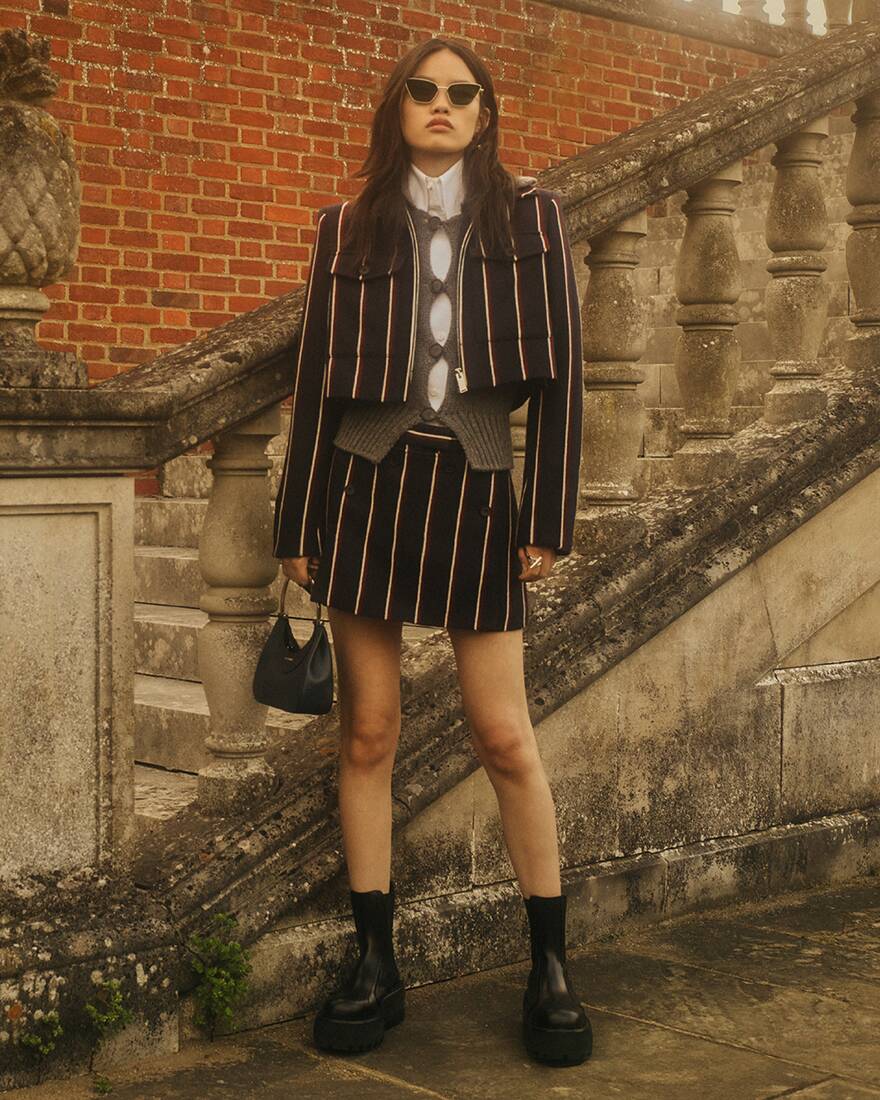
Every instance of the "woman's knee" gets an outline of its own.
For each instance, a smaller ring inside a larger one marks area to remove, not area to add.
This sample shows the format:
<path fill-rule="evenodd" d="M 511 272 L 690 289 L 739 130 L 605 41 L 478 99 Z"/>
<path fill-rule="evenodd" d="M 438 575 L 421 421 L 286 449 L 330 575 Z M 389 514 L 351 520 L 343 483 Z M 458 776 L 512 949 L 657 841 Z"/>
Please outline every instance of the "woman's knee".
<path fill-rule="evenodd" d="M 379 711 L 362 711 L 356 714 L 348 715 L 341 732 L 342 751 L 348 764 L 362 768 L 374 768 L 392 761 L 395 755 L 400 733 L 400 714 L 383 713 Z"/>
<path fill-rule="evenodd" d="M 539 758 L 533 730 L 530 723 L 523 723 L 514 719 L 500 719 L 478 729 L 472 729 L 471 735 L 481 761 L 486 770 L 506 777 L 513 778 L 525 776 L 534 768 Z"/>

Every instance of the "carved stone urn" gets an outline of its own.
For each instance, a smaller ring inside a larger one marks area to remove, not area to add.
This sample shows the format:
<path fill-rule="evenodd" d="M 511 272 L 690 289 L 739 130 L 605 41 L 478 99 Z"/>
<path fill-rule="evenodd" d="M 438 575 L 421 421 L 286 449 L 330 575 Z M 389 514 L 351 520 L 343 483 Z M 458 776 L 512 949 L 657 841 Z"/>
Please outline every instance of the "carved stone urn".
<path fill-rule="evenodd" d="M 57 79 L 48 67 L 50 40 L 16 29 L 0 32 L 0 387 L 88 387 L 87 367 L 71 353 L 42 350 L 35 341 L 35 326 L 51 303 L 40 288 L 57 282 L 73 267 L 78 251 L 80 231 L 79 216 L 80 185 L 72 143 L 55 119 L 41 107 L 57 90 Z"/>

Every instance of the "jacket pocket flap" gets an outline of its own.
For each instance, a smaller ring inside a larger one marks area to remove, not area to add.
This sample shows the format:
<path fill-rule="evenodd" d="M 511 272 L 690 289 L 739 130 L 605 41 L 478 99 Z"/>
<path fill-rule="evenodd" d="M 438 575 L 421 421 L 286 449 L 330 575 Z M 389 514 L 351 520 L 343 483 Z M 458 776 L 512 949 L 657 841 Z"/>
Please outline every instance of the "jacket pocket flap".
<path fill-rule="evenodd" d="M 399 248 L 391 255 L 373 256 L 366 268 L 361 266 L 358 254 L 352 250 L 341 250 L 332 255 L 328 262 L 328 269 L 331 274 L 362 280 L 386 276 L 399 269 L 403 262 L 403 252 Z"/>
<path fill-rule="evenodd" d="M 519 231 L 514 236 L 514 250 L 511 256 L 497 251 L 483 252 L 480 246 L 477 246 L 477 250 L 485 259 L 503 261 L 519 260 L 526 257 L 540 254 L 549 250 L 549 244 L 544 234 L 538 231 Z"/>

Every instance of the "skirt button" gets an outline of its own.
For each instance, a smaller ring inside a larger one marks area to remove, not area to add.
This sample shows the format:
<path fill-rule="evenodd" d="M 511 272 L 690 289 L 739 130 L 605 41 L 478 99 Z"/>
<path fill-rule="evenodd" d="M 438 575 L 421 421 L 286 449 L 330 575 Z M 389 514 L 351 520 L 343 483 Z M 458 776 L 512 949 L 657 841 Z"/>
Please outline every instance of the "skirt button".
<path fill-rule="evenodd" d="M 348 495 L 351 495 L 355 490 L 354 484 L 349 484 L 345 486 L 344 492 Z"/>
<path fill-rule="evenodd" d="M 484 516 L 488 516 L 490 514 L 491 510 L 489 505 L 482 505 L 480 508 L 480 514 Z"/>

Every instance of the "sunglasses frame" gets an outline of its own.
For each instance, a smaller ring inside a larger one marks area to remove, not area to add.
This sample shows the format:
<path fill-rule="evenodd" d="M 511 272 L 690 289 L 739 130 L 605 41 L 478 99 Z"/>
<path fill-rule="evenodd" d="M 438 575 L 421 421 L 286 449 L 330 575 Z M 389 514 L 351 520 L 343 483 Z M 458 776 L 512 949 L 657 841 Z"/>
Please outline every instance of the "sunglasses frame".
<path fill-rule="evenodd" d="M 405 80 L 406 91 L 413 101 L 421 105 L 429 105 L 434 102 L 440 90 L 446 90 L 450 104 L 455 107 L 465 107 L 470 105 L 484 89 L 482 85 L 475 81 L 458 81 L 446 86 L 441 85 L 431 78 L 423 77 L 410 77 Z M 425 81 L 435 85 L 435 91 L 430 100 L 418 100 L 412 93 L 409 87 L 409 80 Z M 478 90 L 472 98 L 466 104 L 456 104 L 448 94 L 449 88 L 464 85 L 470 87 L 476 87 Z"/>

